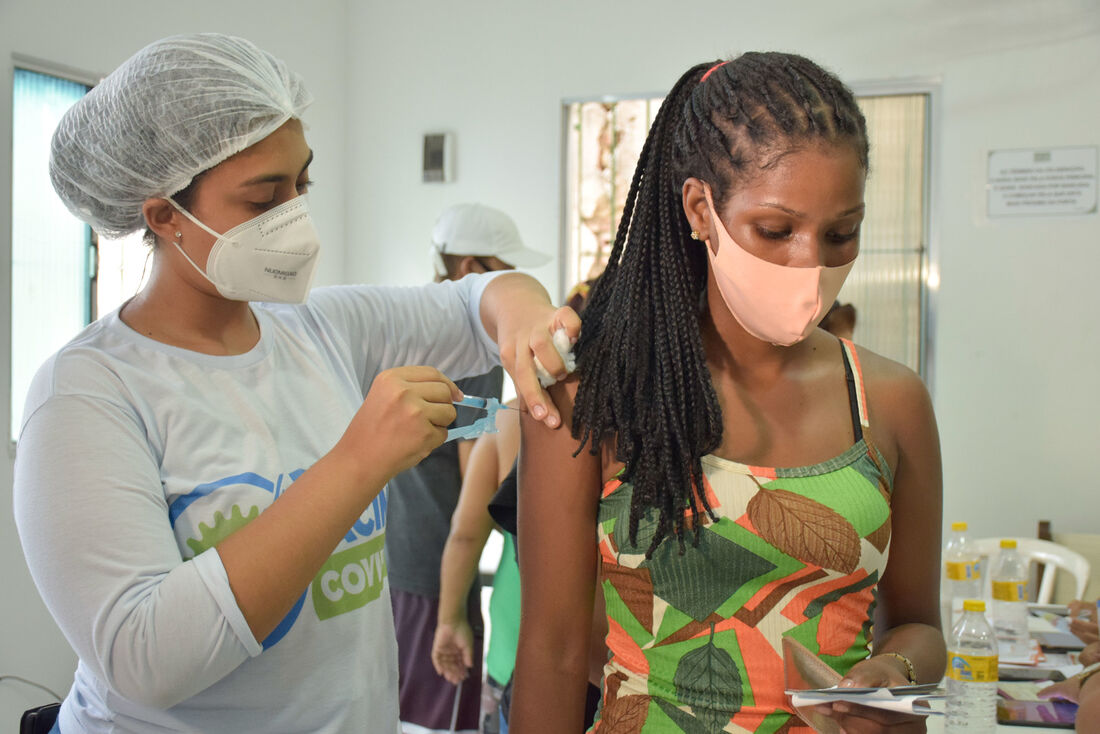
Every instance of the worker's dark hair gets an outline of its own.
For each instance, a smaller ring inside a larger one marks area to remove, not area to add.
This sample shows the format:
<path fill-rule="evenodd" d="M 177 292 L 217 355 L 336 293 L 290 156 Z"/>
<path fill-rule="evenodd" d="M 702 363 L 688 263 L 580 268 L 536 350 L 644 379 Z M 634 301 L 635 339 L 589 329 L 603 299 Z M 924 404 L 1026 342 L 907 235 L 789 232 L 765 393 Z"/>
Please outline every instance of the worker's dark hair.
<path fill-rule="evenodd" d="M 866 170 L 869 151 L 864 118 L 849 90 L 836 77 L 804 57 L 781 53 L 747 53 L 730 61 L 701 64 L 689 69 L 676 83 L 660 107 L 641 152 L 606 269 L 591 293 L 576 351 L 581 378 L 573 415 L 573 434 L 595 454 L 606 439 L 614 442 L 616 459 L 625 464 L 621 479 L 634 485 L 629 532 L 634 544 L 641 516 L 655 511 L 657 528 L 647 555 L 671 532 L 684 548 L 685 510 L 712 512 L 702 488 L 701 457 L 718 447 L 723 431 L 722 415 L 708 370 L 700 328 L 706 305 L 707 260 L 703 242 L 694 241 L 682 204 L 682 185 L 687 178 L 696 177 L 710 185 L 717 208 L 729 192 L 775 162 L 777 153 L 823 142 L 853 146 Z"/>

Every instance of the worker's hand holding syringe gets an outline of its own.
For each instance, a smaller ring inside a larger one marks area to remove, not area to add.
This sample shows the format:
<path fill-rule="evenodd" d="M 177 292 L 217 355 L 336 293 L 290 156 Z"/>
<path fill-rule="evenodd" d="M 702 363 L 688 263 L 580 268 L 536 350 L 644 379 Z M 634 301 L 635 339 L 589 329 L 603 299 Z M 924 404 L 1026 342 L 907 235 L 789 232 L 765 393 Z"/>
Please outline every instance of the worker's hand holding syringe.
<path fill-rule="evenodd" d="M 437 369 L 429 366 L 402 366 L 380 372 L 373 381 L 366 397 L 332 452 L 340 454 L 351 469 L 370 485 L 381 486 L 395 475 L 415 465 L 446 440 L 448 427 L 456 418 L 455 402 L 463 399 L 463 394 L 455 384 Z"/>
<path fill-rule="evenodd" d="M 334 451 L 348 447 L 349 455 L 360 462 L 365 459 L 363 478 L 384 483 L 396 474 L 416 464 L 446 440 L 471 439 L 483 433 L 495 431 L 495 413 L 503 407 L 496 399 L 463 395 L 454 383 L 434 367 L 406 366 L 383 371 L 374 380 L 366 398 Z M 532 416 L 553 428 L 560 426 L 560 417 L 544 388 L 565 377 L 576 367 L 570 350 L 580 330 L 580 319 L 572 309 L 535 304 L 526 311 L 505 309 L 503 315 L 493 323 L 494 336 L 501 339 L 501 359 L 513 379 L 525 410 L 529 405 Z M 469 426 L 446 430 L 456 418 L 455 404 L 484 409 L 487 414 Z"/>
<path fill-rule="evenodd" d="M 426 366 L 406 366 L 383 371 L 375 379 L 366 398 L 337 446 L 337 450 L 345 447 L 356 452 L 359 458 L 370 456 L 375 470 L 381 470 L 384 481 L 416 464 L 442 443 L 458 439 L 472 440 L 483 433 L 496 433 L 496 415 L 499 410 L 518 410 L 501 404 L 498 399 L 463 395 L 454 383 L 435 368 Z M 487 413 L 468 425 L 447 429 L 455 420 L 457 405 L 483 410 Z"/>

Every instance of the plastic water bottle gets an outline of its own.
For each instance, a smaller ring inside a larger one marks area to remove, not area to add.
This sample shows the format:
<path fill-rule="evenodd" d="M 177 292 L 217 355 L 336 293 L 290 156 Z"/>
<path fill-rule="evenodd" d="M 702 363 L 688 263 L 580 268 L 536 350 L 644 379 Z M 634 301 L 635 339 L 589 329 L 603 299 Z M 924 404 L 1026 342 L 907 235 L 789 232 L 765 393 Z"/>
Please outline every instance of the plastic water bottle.
<path fill-rule="evenodd" d="M 1016 550 L 1016 540 L 1004 539 L 1000 543 L 1000 551 L 993 565 L 991 573 L 993 604 L 993 624 L 999 645 L 1000 656 L 1004 658 L 1019 659 L 1027 657 L 1030 651 L 1028 625 L 1028 567 Z"/>
<path fill-rule="evenodd" d="M 944 564 L 944 582 L 942 594 L 950 604 L 950 616 L 947 628 L 951 629 L 962 614 L 964 600 L 981 598 L 982 594 L 980 562 L 980 556 L 967 537 L 967 522 L 954 522 L 951 527 L 951 534 L 944 548 L 943 554 Z"/>
<path fill-rule="evenodd" d="M 948 665 L 946 673 L 947 705 L 944 734 L 994 734 L 996 727 L 996 707 L 998 672 L 998 645 L 995 632 L 986 619 L 984 601 L 971 599 L 964 601 L 964 612 L 952 629 L 948 643 Z"/>

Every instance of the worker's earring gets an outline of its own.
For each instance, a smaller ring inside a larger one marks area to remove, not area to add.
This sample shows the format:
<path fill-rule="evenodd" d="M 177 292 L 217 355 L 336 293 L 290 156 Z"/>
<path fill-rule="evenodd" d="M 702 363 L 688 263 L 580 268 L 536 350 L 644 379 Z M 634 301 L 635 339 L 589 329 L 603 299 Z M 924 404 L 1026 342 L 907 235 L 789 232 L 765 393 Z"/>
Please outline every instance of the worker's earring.
<path fill-rule="evenodd" d="M 180 241 L 182 237 L 182 232 L 178 231 L 175 234 L 176 241 L 173 242 L 173 246 L 174 245 L 178 247 L 180 246 Z"/>
<path fill-rule="evenodd" d="M 697 241 L 700 240 L 700 236 L 697 230 L 692 230 L 690 234 L 690 236 L 692 239 Z"/>

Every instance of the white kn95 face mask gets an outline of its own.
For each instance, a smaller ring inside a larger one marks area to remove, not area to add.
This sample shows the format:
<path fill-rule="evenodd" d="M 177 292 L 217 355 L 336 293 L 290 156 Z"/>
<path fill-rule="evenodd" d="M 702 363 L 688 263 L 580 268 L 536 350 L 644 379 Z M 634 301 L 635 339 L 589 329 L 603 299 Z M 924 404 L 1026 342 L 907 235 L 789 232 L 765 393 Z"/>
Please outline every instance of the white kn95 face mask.
<path fill-rule="evenodd" d="M 186 254 L 177 242 L 172 242 L 184 256 L 226 299 L 300 304 L 306 302 L 316 267 L 320 246 L 305 197 L 298 196 L 221 234 L 214 231 L 169 197 L 169 202 L 193 223 L 217 238 L 209 254 L 205 272 Z"/>

